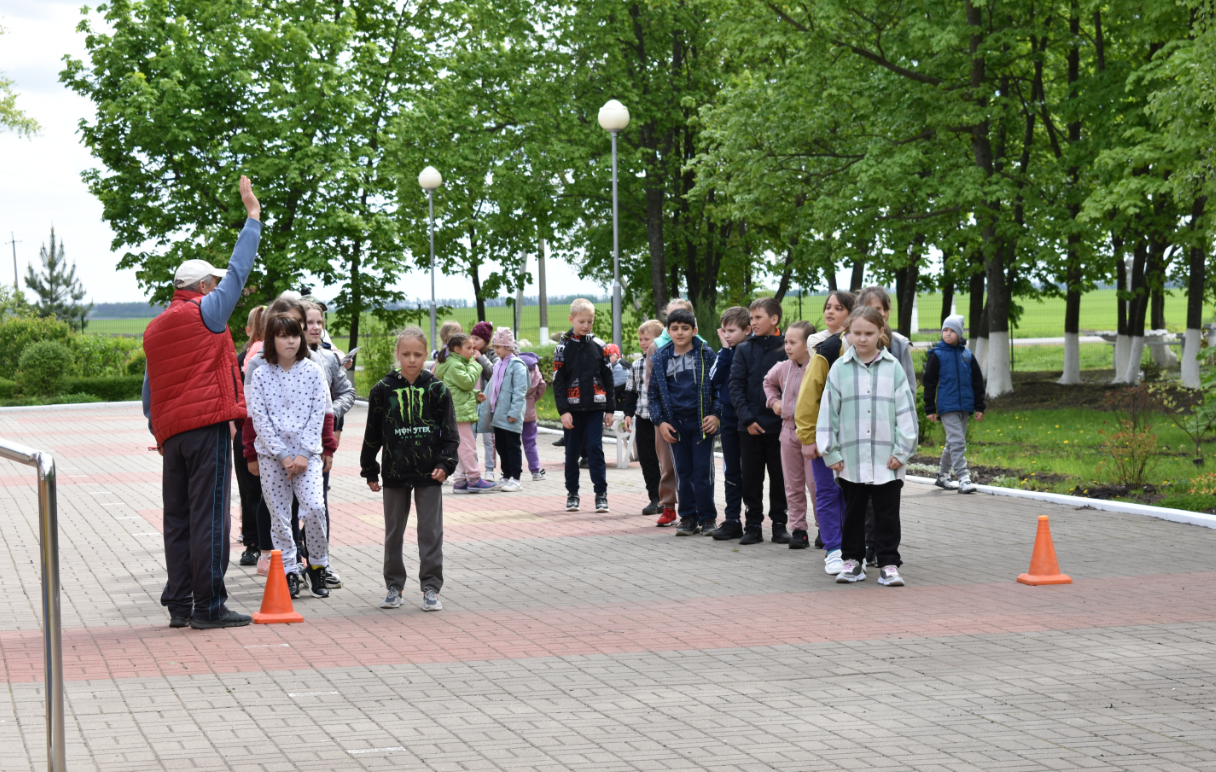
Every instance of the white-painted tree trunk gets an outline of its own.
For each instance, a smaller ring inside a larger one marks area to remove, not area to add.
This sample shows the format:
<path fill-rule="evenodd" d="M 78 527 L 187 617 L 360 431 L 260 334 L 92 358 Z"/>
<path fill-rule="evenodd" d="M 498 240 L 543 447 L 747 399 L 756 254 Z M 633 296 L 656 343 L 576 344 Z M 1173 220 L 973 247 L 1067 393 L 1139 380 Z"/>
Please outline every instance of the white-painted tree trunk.
<path fill-rule="evenodd" d="M 1115 374 L 1112 383 L 1122 383 L 1127 367 L 1127 360 L 1130 353 L 1130 337 L 1120 333 L 1116 338 L 1114 349 L 1114 370 Z"/>
<path fill-rule="evenodd" d="M 1124 372 L 1116 382 L 1132 385 L 1138 384 L 1140 380 L 1141 363 L 1145 340 L 1143 336 L 1131 336 L 1129 344 L 1129 353 Z"/>
<path fill-rule="evenodd" d="M 1081 377 L 1079 343 L 1079 333 L 1064 333 L 1064 367 L 1062 375 L 1058 383 L 1062 385 L 1077 385 L 1081 383 Z"/>
<path fill-rule="evenodd" d="M 987 378 L 987 357 L 989 338 L 978 336 L 972 339 L 971 343 L 973 347 L 973 354 L 976 360 L 979 364 L 984 377 Z"/>
<path fill-rule="evenodd" d="M 1194 328 L 1188 328 L 1184 335 L 1181 364 L 1181 380 L 1184 387 L 1188 388 L 1197 389 L 1201 387 L 1200 370 L 1198 355 L 1202 338 L 1202 330 Z"/>
<path fill-rule="evenodd" d="M 987 380 L 986 393 L 989 398 L 994 398 L 1013 391 L 1010 364 L 1010 336 L 1007 332 L 990 332 L 988 341 L 987 362 Z"/>
<path fill-rule="evenodd" d="M 910 324 L 910 332 L 913 334 L 918 334 L 920 327 L 918 301 L 918 296 L 914 294 L 913 300 Z"/>
<path fill-rule="evenodd" d="M 1168 345 L 1154 345 L 1150 347 L 1152 359 L 1157 366 L 1163 369 L 1171 369 L 1179 365 L 1179 361 L 1178 357 Z"/>

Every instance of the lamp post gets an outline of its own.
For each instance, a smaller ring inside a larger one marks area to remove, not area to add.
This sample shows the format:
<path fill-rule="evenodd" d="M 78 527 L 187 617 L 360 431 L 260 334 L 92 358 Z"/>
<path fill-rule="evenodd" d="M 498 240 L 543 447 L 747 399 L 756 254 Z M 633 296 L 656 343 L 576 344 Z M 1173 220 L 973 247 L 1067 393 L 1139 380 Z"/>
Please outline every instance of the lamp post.
<path fill-rule="evenodd" d="M 598 121 L 602 128 L 610 133 L 612 138 L 612 188 L 613 210 L 613 247 L 614 273 L 612 309 L 613 317 L 613 343 L 620 347 L 622 342 L 621 291 L 619 256 L 618 195 L 617 168 L 617 135 L 628 126 L 630 119 L 629 110 L 621 103 L 614 99 L 609 101 L 599 110 Z"/>
<path fill-rule="evenodd" d="M 428 199 L 429 215 L 430 267 L 431 298 L 430 303 L 430 345 L 437 347 L 436 338 L 435 263 L 434 236 L 434 218 L 433 195 L 434 190 L 441 186 L 443 181 L 440 172 L 431 166 L 427 166 L 419 175 L 418 182 L 425 191 Z"/>

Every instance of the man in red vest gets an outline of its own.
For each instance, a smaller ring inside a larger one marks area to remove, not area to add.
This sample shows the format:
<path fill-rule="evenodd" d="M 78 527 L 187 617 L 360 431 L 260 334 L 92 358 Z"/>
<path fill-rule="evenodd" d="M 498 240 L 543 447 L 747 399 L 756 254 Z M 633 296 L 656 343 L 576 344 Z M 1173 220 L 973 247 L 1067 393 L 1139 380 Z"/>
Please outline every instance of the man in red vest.
<path fill-rule="evenodd" d="M 217 269 L 205 260 L 188 260 L 179 267 L 174 278 L 175 291 L 170 306 L 148 325 L 142 342 L 148 363 L 143 388 L 143 408 L 163 460 L 162 484 L 164 536 L 168 579 L 160 601 L 171 614 L 170 627 L 205 629 L 249 625 L 250 617 L 227 609 L 224 577 L 229 560 L 230 480 L 232 471 L 230 421 L 246 418 L 242 380 L 228 323 L 252 267 L 261 235 L 260 206 L 247 177 L 240 177 L 240 194 L 248 214 L 227 269 Z"/>

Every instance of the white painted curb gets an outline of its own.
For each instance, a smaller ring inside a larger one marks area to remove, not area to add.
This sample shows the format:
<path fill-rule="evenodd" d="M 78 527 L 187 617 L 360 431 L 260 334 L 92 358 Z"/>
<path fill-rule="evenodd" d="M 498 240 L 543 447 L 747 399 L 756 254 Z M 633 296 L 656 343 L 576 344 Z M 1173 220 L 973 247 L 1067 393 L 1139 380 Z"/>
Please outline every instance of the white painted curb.
<path fill-rule="evenodd" d="M 1216 528 L 1216 515 L 1211 515 L 1189 511 L 1124 502 L 1097 499 L 1061 494 L 1014 489 L 995 486 L 977 485 L 977 493 L 1033 500 L 1075 507 L 1084 507 L 1098 510 L 1152 517 L 1160 519 L 1211 528 Z M 931 478 L 907 475 L 906 481 L 926 485 L 935 485 L 935 480 Z"/>

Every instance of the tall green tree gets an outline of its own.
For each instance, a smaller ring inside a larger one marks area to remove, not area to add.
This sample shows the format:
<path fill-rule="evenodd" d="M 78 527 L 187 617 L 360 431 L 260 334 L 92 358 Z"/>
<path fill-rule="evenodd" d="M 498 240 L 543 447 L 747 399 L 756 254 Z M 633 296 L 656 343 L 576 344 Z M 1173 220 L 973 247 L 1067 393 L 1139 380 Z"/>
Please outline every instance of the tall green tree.
<path fill-rule="evenodd" d="M 63 241 L 57 239 L 53 226 L 50 232 L 49 245 L 44 243 L 40 248 L 39 257 L 41 268 L 37 273 L 32 265 L 28 266 L 25 287 L 39 296 L 35 307 L 40 316 L 53 317 L 70 324 L 74 329 L 82 331 L 86 325 L 86 318 L 93 305 L 92 301 L 86 304 L 81 303 L 87 293 L 77 277 L 75 262 L 67 263 Z"/>
<path fill-rule="evenodd" d="M 15 82 L 0 73 L 0 129 L 7 129 L 13 131 L 22 136 L 29 137 L 36 134 L 41 130 L 38 122 L 17 106 L 17 95 L 12 88 Z M 0 37 L 8 32 L 0 26 Z"/>

